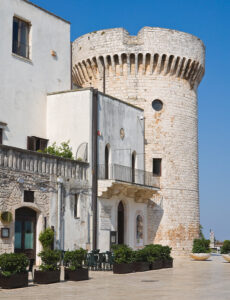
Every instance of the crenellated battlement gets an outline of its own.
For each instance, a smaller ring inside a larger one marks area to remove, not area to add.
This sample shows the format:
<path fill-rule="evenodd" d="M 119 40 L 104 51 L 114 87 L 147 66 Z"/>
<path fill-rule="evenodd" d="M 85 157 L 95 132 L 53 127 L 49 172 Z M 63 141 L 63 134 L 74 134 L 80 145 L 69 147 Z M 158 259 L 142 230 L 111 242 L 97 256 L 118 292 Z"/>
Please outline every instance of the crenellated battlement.
<path fill-rule="evenodd" d="M 188 81 L 191 87 L 199 84 L 204 74 L 204 46 L 201 40 L 194 36 L 186 33 L 173 30 L 159 28 L 145 27 L 139 31 L 138 36 L 131 36 L 127 31 L 122 28 L 118 28 L 94 32 L 85 35 L 74 41 L 73 46 L 73 67 L 72 71 L 74 83 L 80 86 L 94 86 L 97 81 L 102 79 L 104 75 L 108 78 L 120 76 L 138 76 L 136 77 L 151 75 L 158 76 L 168 76 Z"/>

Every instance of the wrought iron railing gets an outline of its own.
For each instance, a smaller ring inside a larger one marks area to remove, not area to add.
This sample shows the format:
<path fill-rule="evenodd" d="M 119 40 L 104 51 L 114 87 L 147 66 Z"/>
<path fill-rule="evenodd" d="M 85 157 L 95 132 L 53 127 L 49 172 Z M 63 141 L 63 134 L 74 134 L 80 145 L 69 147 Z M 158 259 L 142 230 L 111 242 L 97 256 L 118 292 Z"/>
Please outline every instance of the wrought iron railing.
<path fill-rule="evenodd" d="M 159 177 L 153 176 L 154 175 L 150 172 L 144 171 L 145 170 L 134 169 L 130 167 L 120 165 L 116 164 L 109 164 L 108 166 L 99 164 L 97 168 L 98 172 L 98 179 L 110 179 L 122 181 L 132 183 L 150 186 L 157 187 L 159 187 Z"/>

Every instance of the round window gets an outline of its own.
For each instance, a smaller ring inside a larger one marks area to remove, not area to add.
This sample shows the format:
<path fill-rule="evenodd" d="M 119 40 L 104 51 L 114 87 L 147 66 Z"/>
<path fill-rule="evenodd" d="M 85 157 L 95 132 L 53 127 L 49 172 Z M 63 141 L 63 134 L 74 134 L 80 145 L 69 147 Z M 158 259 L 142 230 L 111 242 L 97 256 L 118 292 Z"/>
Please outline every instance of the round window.
<path fill-rule="evenodd" d="M 152 101 L 152 106 L 155 111 L 159 111 L 162 110 L 163 106 L 163 102 L 161 100 L 157 99 L 156 99 Z"/>

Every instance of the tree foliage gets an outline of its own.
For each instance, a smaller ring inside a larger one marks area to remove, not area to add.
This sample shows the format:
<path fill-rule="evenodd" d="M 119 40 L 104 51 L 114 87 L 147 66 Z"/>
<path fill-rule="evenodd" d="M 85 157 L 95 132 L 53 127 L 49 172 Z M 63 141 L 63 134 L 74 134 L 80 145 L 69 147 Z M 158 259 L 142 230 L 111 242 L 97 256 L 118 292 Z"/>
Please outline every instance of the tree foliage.
<path fill-rule="evenodd" d="M 70 143 L 69 139 L 67 142 L 62 142 L 60 146 L 57 145 L 55 141 L 51 146 L 49 146 L 43 151 L 39 150 L 39 152 L 40 152 L 52 155 L 61 157 L 70 159 L 74 159 L 73 157 L 72 146 L 71 148 L 69 144 Z"/>
<path fill-rule="evenodd" d="M 48 228 L 46 229 L 40 233 L 39 237 L 39 241 L 41 242 L 43 249 L 43 250 L 50 249 L 51 249 L 52 246 L 54 241 L 54 233 L 52 229 L 50 228 Z"/>

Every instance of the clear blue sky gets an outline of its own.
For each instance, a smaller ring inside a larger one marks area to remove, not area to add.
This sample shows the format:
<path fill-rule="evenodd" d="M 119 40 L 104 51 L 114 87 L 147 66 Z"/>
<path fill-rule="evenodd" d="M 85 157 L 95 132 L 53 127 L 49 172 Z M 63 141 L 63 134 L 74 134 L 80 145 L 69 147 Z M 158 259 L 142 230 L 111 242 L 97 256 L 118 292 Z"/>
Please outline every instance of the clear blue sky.
<path fill-rule="evenodd" d="M 71 30 L 71 36 L 72 40 L 83 34 L 97 30 L 118 27 L 123 27 L 134 35 L 144 26 L 163 27 L 184 31 L 195 35 L 202 39 L 206 47 L 206 73 L 198 90 L 199 108 L 199 147 L 200 169 L 200 195 L 201 223 L 204 228 L 204 233 L 208 237 L 210 228 L 214 230 L 217 240 L 230 239 L 230 193 L 228 189 L 230 185 L 230 119 L 229 115 L 230 109 L 229 88 L 230 82 L 228 73 L 230 69 L 230 0 L 122 0 L 97 0 L 33 0 L 34 3 L 70 21 L 72 25 Z"/>

